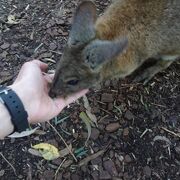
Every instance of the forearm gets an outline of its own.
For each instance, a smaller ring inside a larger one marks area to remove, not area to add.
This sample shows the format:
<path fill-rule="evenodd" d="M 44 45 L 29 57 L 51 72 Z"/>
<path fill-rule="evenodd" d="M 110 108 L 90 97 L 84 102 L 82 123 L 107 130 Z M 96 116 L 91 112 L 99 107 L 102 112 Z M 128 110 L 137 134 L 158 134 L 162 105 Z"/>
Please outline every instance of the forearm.
<path fill-rule="evenodd" d="M 14 126 L 11 119 L 11 116 L 7 108 L 4 104 L 0 102 L 0 139 L 2 139 L 13 132 L 14 128 Z M 26 106 L 30 103 L 30 100 L 26 98 L 25 94 L 20 86 L 18 85 L 12 84 L 14 85 L 9 86 L 10 88 L 14 90 L 14 91 L 20 99 L 22 102 L 24 106 L 25 110 L 29 107 Z"/>
<path fill-rule="evenodd" d="M 2 139 L 11 133 L 12 133 L 14 128 L 12 122 L 11 123 L 11 118 L 9 113 L 5 106 L 1 103 L 0 104 L 0 139 Z"/>

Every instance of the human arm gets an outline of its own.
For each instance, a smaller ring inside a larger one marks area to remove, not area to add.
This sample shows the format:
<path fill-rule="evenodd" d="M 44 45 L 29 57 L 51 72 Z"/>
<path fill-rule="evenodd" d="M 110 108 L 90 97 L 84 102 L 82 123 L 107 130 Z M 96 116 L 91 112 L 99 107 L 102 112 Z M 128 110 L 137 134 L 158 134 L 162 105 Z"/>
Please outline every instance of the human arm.
<path fill-rule="evenodd" d="M 16 79 L 13 84 L 9 87 L 14 90 L 21 100 L 24 106 L 24 107 L 28 114 L 28 121 L 30 124 L 47 121 L 58 115 L 62 110 L 65 107 L 69 104 L 76 100 L 87 92 L 87 90 L 84 90 L 80 92 L 74 94 L 65 99 L 63 98 L 57 98 L 53 99 L 48 95 L 49 89 L 49 85 L 52 81 L 53 76 L 45 73 L 47 69 L 47 64 L 41 62 L 37 60 L 33 60 L 35 61 L 28 62 L 23 65 Z M 2 139 L 13 131 L 13 126 L 10 119 L 10 115 L 5 106 L 1 104 L 0 107 L 0 138 Z"/>

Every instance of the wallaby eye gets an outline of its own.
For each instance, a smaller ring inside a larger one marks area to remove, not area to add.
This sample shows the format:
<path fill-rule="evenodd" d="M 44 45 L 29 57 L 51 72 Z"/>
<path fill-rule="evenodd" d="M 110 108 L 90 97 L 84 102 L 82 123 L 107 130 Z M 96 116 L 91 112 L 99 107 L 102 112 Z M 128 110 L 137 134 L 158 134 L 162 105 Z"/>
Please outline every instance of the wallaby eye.
<path fill-rule="evenodd" d="M 73 86 L 78 84 L 79 80 L 75 79 L 74 80 L 70 80 L 66 83 L 69 85 L 72 85 Z"/>

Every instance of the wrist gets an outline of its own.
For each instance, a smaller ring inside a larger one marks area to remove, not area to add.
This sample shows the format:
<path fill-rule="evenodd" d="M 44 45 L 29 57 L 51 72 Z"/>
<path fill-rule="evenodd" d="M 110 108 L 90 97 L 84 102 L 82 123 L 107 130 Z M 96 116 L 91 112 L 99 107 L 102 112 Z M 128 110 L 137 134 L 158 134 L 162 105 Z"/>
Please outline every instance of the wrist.
<path fill-rule="evenodd" d="M 2 119 L 0 121 L 4 121 L 2 122 L 0 122 L 1 123 L 0 128 L 0 139 L 4 138 L 4 137 L 13 132 L 14 128 L 14 127 L 11 121 L 11 117 L 6 107 L 1 103 L 0 104 L 0 110 Z"/>
<path fill-rule="evenodd" d="M 17 84 L 13 84 L 10 86 L 9 87 L 17 94 L 21 101 L 24 107 L 24 108 L 26 111 L 28 115 L 28 122 L 31 123 L 32 121 L 32 113 L 31 109 L 33 109 L 30 107 L 34 106 L 32 104 L 33 99 L 32 101 L 32 97 L 28 96 L 26 93 L 26 92 L 23 87 L 20 83 L 15 83 Z"/>

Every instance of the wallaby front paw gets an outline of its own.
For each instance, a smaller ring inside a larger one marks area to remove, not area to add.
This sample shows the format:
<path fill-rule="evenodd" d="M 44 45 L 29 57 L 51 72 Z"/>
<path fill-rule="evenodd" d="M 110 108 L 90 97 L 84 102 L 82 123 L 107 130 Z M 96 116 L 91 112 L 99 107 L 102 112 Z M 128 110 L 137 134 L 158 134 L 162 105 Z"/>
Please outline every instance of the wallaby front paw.
<path fill-rule="evenodd" d="M 147 72 L 142 73 L 142 74 L 137 76 L 133 81 L 135 83 L 139 82 L 143 82 L 143 85 L 147 85 L 148 82 L 153 78 L 154 74 L 150 74 L 150 73 L 146 71 Z"/>

